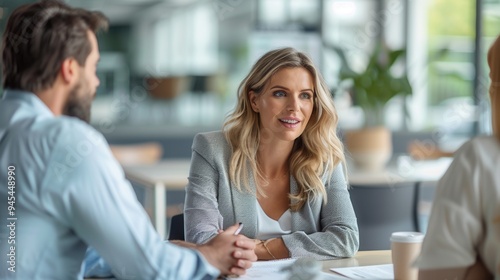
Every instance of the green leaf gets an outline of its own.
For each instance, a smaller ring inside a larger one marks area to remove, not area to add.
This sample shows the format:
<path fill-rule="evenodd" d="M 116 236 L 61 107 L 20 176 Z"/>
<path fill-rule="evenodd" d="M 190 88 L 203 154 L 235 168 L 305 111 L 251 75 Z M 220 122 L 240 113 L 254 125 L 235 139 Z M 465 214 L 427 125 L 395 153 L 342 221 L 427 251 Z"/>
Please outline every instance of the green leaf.
<path fill-rule="evenodd" d="M 342 64 L 339 73 L 339 78 L 341 82 L 347 80 L 353 81 L 351 87 L 347 89 L 352 95 L 354 104 L 362 107 L 365 112 L 366 124 L 375 120 L 368 120 L 374 116 L 378 116 L 379 121 L 385 106 L 389 100 L 398 95 L 407 96 L 412 94 L 412 87 L 405 72 L 399 76 L 395 76 L 392 72 L 391 69 L 400 58 L 406 55 L 405 49 L 392 50 L 388 49 L 383 43 L 379 43 L 371 54 L 365 70 L 359 73 L 353 71 L 349 64 L 346 56 L 344 52 L 340 47 L 334 46 L 326 46 L 332 49 L 337 53 Z"/>

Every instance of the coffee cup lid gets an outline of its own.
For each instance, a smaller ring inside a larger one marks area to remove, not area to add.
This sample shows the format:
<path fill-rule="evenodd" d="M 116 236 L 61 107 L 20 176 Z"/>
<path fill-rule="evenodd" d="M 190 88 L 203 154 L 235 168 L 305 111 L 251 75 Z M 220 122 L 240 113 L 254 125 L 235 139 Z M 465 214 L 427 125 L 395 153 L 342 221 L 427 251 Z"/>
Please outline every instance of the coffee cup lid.
<path fill-rule="evenodd" d="M 424 234 L 419 232 L 393 232 L 391 236 L 390 241 L 393 242 L 413 243 L 415 243 L 422 242 L 424 238 Z"/>

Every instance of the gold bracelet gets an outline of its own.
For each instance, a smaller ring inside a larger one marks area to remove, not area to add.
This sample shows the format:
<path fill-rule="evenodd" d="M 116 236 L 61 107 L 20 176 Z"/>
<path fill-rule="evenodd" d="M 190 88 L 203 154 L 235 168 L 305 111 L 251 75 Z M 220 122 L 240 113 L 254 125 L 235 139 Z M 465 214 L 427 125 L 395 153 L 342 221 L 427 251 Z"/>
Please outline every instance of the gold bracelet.
<path fill-rule="evenodd" d="M 276 259 L 276 257 L 272 254 L 270 250 L 267 246 L 267 242 L 268 243 L 273 240 L 274 240 L 274 238 L 272 239 L 266 240 L 266 241 L 262 243 L 264 247 L 269 254 L 273 259 Z"/>

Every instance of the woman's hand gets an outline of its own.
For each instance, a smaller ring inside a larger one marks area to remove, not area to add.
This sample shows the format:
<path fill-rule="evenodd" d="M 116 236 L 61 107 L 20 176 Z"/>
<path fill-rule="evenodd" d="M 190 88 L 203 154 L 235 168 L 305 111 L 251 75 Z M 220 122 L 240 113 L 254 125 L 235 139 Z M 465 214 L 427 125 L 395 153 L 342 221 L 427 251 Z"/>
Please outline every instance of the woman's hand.
<path fill-rule="evenodd" d="M 289 256 L 289 252 L 284 243 L 282 238 L 271 238 L 273 239 L 263 240 L 254 239 L 255 247 L 255 253 L 257 256 L 258 260 L 268 260 L 288 258 Z"/>
<path fill-rule="evenodd" d="M 235 235 L 234 234 L 239 225 L 237 224 L 230 227 L 217 235 L 205 244 L 201 245 L 197 248 L 211 264 L 220 270 L 222 274 L 244 275 L 247 268 L 251 267 L 253 262 L 257 260 L 257 256 L 255 254 L 255 244 L 252 239 L 250 239 L 241 234 Z"/>

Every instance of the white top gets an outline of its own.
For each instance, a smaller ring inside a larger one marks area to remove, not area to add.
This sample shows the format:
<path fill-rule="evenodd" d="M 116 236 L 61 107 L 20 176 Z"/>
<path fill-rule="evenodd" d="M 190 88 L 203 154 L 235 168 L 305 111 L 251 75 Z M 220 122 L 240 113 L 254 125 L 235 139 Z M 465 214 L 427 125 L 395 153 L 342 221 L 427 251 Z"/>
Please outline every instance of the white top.
<path fill-rule="evenodd" d="M 280 237 L 283 235 L 290 234 L 292 227 L 291 223 L 292 219 L 290 209 L 286 210 L 282 215 L 277 221 L 269 217 L 264 211 L 257 201 L 257 220 L 258 228 L 257 232 L 256 239 L 263 240 Z"/>
<path fill-rule="evenodd" d="M 500 232 L 500 173 L 498 169 L 500 162 L 500 144 L 496 138 L 491 137 L 479 137 L 464 144 L 456 153 L 455 158 L 450 167 L 438 184 L 427 231 L 418 263 L 419 267 L 425 269 L 432 269 L 462 267 L 467 267 L 475 263 L 476 255 L 479 255 L 491 273 L 496 273 L 495 278 L 500 280 L 500 244 L 499 240 Z"/>

